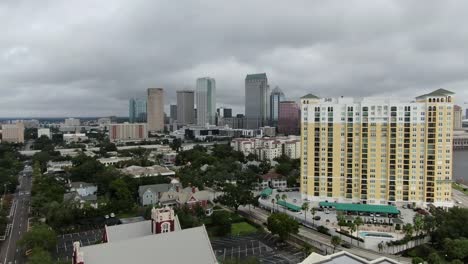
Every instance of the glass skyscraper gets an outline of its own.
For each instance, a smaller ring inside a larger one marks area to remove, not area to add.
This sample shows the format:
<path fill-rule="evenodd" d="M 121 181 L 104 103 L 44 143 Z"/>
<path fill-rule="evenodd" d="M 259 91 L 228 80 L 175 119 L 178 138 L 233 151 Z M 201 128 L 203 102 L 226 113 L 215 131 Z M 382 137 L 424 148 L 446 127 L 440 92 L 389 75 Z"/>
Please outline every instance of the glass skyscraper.
<path fill-rule="evenodd" d="M 133 98 L 129 100 L 129 122 L 131 123 L 142 122 L 146 122 L 147 118 L 147 103 L 145 99 Z"/>
<path fill-rule="evenodd" d="M 197 125 L 204 125 L 208 124 L 215 125 L 216 109 L 216 84 L 215 79 L 208 77 L 198 78 L 196 84 L 196 94 L 197 116 Z"/>
<path fill-rule="evenodd" d="M 250 74 L 246 76 L 245 83 L 245 112 L 246 128 L 251 129 L 256 129 L 263 126 L 268 124 L 270 113 L 269 87 L 266 73 L 261 73 L 259 74 Z"/>
<path fill-rule="evenodd" d="M 270 97 L 270 113 L 271 125 L 273 126 L 277 126 L 278 122 L 279 114 L 279 110 L 280 102 L 285 101 L 285 96 L 284 94 L 278 86 L 276 86 L 272 91 Z"/>

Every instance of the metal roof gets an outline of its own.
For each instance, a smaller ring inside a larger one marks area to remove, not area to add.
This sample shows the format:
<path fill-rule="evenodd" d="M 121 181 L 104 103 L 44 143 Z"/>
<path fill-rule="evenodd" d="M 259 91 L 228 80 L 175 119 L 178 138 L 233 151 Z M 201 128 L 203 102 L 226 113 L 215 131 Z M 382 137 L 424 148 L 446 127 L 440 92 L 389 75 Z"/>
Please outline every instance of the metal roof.
<path fill-rule="evenodd" d="M 263 197 L 267 197 L 271 195 L 273 190 L 271 188 L 267 188 L 265 189 L 261 192 L 261 196 Z"/>
<path fill-rule="evenodd" d="M 298 212 L 302 210 L 302 208 L 293 204 L 287 202 L 283 200 L 279 200 L 278 202 L 277 200 L 277 204 L 278 204 L 287 208 L 293 211 L 297 211 Z"/>
<path fill-rule="evenodd" d="M 301 99 L 320 99 L 320 98 L 310 93 L 306 95 L 301 97 Z"/>
<path fill-rule="evenodd" d="M 351 204 L 339 203 L 323 202 L 319 202 L 320 207 L 321 206 L 325 206 L 334 207 L 336 210 L 341 211 L 363 212 L 374 213 L 380 213 L 399 214 L 400 212 L 396 207 L 387 205 L 380 205 L 358 204 Z"/>

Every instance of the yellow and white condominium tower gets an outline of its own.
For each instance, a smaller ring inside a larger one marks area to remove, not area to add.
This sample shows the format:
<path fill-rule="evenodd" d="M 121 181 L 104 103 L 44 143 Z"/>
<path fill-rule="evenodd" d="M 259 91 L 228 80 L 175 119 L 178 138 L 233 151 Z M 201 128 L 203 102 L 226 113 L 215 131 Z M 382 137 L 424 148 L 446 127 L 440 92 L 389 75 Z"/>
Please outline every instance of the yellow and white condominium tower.
<path fill-rule="evenodd" d="M 452 166 L 453 93 L 443 89 L 432 92 L 418 97 L 413 101 L 404 102 L 390 99 L 368 98 L 359 99 L 349 98 L 322 98 L 309 94 L 301 98 L 302 108 L 301 136 L 302 146 L 301 171 L 301 193 L 303 199 L 314 200 L 325 200 L 341 202 L 358 202 L 370 204 L 417 204 L 418 206 L 430 204 L 442 207 L 453 207 L 451 196 Z"/>

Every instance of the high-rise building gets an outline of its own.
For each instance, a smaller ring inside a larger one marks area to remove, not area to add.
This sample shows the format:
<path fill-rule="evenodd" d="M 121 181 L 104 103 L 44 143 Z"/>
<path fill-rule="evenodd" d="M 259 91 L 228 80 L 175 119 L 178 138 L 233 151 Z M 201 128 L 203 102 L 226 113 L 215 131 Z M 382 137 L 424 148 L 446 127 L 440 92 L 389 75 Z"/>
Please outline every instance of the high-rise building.
<path fill-rule="evenodd" d="M 81 122 L 80 123 L 80 119 L 74 118 L 66 118 L 64 121 L 64 126 L 70 126 L 68 127 L 75 126 L 80 126 Z"/>
<path fill-rule="evenodd" d="M 146 99 L 133 98 L 129 100 L 129 121 L 130 123 L 141 122 L 146 122 L 147 112 L 147 106 Z"/>
<path fill-rule="evenodd" d="M 147 120 L 148 128 L 147 126 L 148 131 L 164 131 L 164 90 L 161 88 L 148 88 L 147 93 Z"/>
<path fill-rule="evenodd" d="M 111 141 L 124 140 L 141 140 L 146 139 L 148 134 L 147 131 L 147 124 L 145 123 L 121 123 L 117 124 L 110 124 L 109 127 L 109 137 Z"/>
<path fill-rule="evenodd" d="M 1 125 L 2 131 L 2 142 L 20 143 L 24 143 L 24 132 L 25 128 L 23 123 L 22 122 L 18 122 L 14 124 L 3 124 Z"/>
<path fill-rule="evenodd" d="M 463 118 L 468 119 L 468 108 L 466 109 L 465 110 L 465 117 Z"/>
<path fill-rule="evenodd" d="M 271 125 L 273 126 L 277 126 L 278 122 L 279 114 L 279 106 L 280 102 L 285 101 L 285 96 L 284 94 L 278 86 L 276 86 L 272 91 L 270 97 L 270 117 Z"/>
<path fill-rule="evenodd" d="M 208 77 L 204 77 L 202 78 L 198 78 L 196 82 L 196 94 L 197 116 L 197 125 L 204 125 L 208 124 L 215 125 L 216 109 L 216 84 L 215 79 Z"/>
<path fill-rule="evenodd" d="M 177 105 L 170 105 L 170 116 L 171 122 L 177 121 Z"/>
<path fill-rule="evenodd" d="M 246 76 L 245 83 L 245 108 L 246 128 L 251 129 L 256 129 L 265 125 L 267 125 L 269 118 L 269 88 L 266 73 L 261 73 L 259 74 L 250 74 Z"/>
<path fill-rule="evenodd" d="M 301 138 L 302 143 L 301 178 L 301 194 L 304 199 L 315 200 L 331 200 L 341 202 L 357 202 L 369 204 L 415 204 L 419 206 L 430 204 L 441 207 L 453 206 L 451 194 L 452 170 L 453 106 L 453 93 L 443 89 L 416 97 L 415 101 L 401 101 L 389 99 L 367 98 L 360 99 L 346 98 L 320 98 L 311 94 L 302 97 Z"/>
<path fill-rule="evenodd" d="M 231 108 L 227 108 L 221 107 L 217 109 L 217 113 L 219 117 L 226 118 L 231 118 L 232 116 L 232 110 Z"/>
<path fill-rule="evenodd" d="M 300 119 L 300 109 L 298 105 L 295 101 L 281 101 L 279 104 L 278 127 L 278 133 L 289 135 L 299 135 Z"/>
<path fill-rule="evenodd" d="M 194 118 L 194 91 L 192 90 L 180 90 L 182 91 L 177 91 L 177 123 L 180 124 L 194 124 L 195 119 Z"/>
<path fill-rule="evenodd" d="M 453 128 L 456 129 L 462 129 L 463 113 L 462 109 L 460 106 L 456 105 L 454 106 L 453 123 Z"/>

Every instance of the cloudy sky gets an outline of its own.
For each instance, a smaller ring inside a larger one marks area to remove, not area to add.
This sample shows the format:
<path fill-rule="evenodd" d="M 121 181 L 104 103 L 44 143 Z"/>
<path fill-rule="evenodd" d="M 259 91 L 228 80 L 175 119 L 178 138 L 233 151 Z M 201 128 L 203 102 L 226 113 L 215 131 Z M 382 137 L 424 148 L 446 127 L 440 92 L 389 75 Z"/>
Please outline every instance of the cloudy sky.
<path fill-rule="evenodd" d="M 273 1 L 245 0 L 227 1 L 91 0 L 69 1 L 56 0 L 0 0 L 0 117 L 57 116 L 84 116 L 127 115 L 129 97 L 143 97 L 147 87 L 164 87 L 166 94 L 166 104 L 175 103 L 175 94 L 177 89 L 194 88 L 196 77 L 209 76 L 216 78 L 218 106 L 232 106 L 235 112 L 243 112 L 244 100 L 244 78 L 247 73 L 266 72 L 271 86 L 280 86 L 288 98 L 295 99 L 309 92 L 325 97 L 334 96 L 378 96 L 413 97 L 441 87 L 456 92 L 460 105 L 468 99 L 468 1 L 392 1 L 388 0 L 348 1 Z"/>

